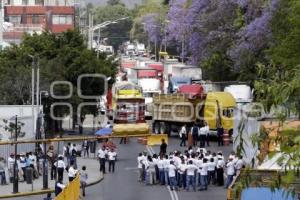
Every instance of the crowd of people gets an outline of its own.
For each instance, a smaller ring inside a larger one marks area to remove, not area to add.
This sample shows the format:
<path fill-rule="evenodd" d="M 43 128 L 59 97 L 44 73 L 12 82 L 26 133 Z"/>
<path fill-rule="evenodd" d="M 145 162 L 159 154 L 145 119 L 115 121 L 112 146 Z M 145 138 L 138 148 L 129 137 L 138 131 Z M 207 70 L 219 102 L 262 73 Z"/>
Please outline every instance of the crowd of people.
<path fill-rule="evenodd" d="M 181 128 L 179 132 L 179 136 L 181 140 L 180 142 L 180 146 L 186 146 L 186 142 L 190 137 L 189 144 L 189 145 L 193 146 L 197 146 L 199 142 L 200 148 L 205 148 L 205 146 L 210 146 L 210 142 L 211 138 L 210 134 L 210 130 L 209 126 L 207 122 L 202 122 L 204 123 L 196 123 L 192 126 L 190 130 L 189 131 L 185 123 Z M 217 129 L 217 138 L 218 146 L 222 146 L 224 145 L 223 140 L 224 130 L 223 128 L 220 124 Z"/>
<path fill-rule="evenodd" d="M 157 184 L 170 186 L 171 190 L 178 190 L 180 189 L 188 191 L 192 188 L 195 192 L 198 186 L 198 190 L 207 190 L 209 185 L 223 186 L 224 188 L 228 188 L 231 184 L 235 175 L 244 167 L 243 156 L 237 157 L 233 151 L 226 161 L 222 152 L 212 152 L 203 148 L 198 147 L 196 148 L 190 147 L 183 152 L 178 151 L 170 152 L 169 154 L 165 153 L 160 153 L 160 155 L 147 155 L 147 152 L 140 153 L 137 158 L 139 173 L 139 181 L 149 185 Z M 224 180 L 225 176 L 227 180 Z"/>
<path fill-rule="evenodd" d="M 86 182 L 88 177 L 86 171 L 86 166 L 83 166 L 81 170 L 77 170 L 77 157 L 82 155 L 84 157 L 89 156 L 89 142 L 83 141 L 81 148 L 77 148 L 76 144 L 69 143 L 63 148 L 63 152 L 60 154 L 54 147 L 54 145 L 49 145 L 49 146 L 45 153 L 42 146 L 39 146 L 35 152 L 23 152 L 16 155 L 11 153 L 7 159 L 0 157 L 0 181 L 1 185 L 6 185 L 14 182 L 15 178 L 20 182 L 27 182 L 31 179 L 37 179 L 43 175 L 43 170 L 44 162 L 45 158 L 49 163 L 50 177 L 51 180 L 56 180 L 55 186 L 56 196 L 60 193 L 64 187 L 63 180 L 64 182 L 64 173 L 67 172 L 69 183 L 75 178 L 77 173 L 80 173 L 81 187 L 82 185 L 83 195 L 85 195 L 85 190 Z M 16 171 L 13 170 L 16 165 Z M 28 177 L 29 174 L 32 177 Z"/>

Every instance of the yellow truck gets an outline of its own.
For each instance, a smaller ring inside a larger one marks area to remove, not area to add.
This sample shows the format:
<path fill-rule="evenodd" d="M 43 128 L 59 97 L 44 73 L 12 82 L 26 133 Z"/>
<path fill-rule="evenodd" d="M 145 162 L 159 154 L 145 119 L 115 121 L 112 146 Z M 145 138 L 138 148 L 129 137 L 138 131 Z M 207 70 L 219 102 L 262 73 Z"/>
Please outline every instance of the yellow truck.
<path fill-rule="evenodd" d="M 208 124 L 211 130 L 216 130 L 219 123 L 221 123 L 224 129 L 228 130 L 231 135 L 233 132 L 234 124 L 234 120 L 233 115 L 236 104 L 235 100 L 231 94 L 227 92 L 210 92 L 205 95 L 201 89 L 195 91 L 203 94 L 197 94 L 189 90 L 181 93 L 179 88 L 179 92 L 176 94 L 159 94 L 154 96 L 152 112 L 153 112 L 153 132 L 157 134 L 169 134 L 169 136 L 171 132 L 179 132 L 181 125 L 186 124 L 190 129 L 195 122 L 206 121 Z M 193 94 L 193 97 L 190 95 Z"/>
<path fill-rule="evenodd" d="M 142 88 L 132 83 L 124 81 L 122 82 L 116 83 L 112 89 L 112 105 L 114 125 L 113 128 L 113 134 L 118 135 L 126 135 L 145 134 L 149 134 L 149 125 L 145 121 L 145 99 L 142 93 Z"/>

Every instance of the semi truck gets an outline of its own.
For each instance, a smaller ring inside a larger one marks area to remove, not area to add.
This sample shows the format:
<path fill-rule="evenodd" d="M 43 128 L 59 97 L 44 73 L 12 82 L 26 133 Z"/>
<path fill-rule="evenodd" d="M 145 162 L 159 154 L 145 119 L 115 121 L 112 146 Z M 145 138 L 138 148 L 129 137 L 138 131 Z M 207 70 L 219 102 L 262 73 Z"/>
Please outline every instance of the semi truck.
<path fill-rule="evenodd" d="M 113 134 L 118 135 L 128 135 L 141 134 L 145 134 L 149 133 L 149 126 L 145 120 L 145 99 L 142 93 L 142 88 L 136 85 L 126 81 L 124 81 L 115 84 L 112 89 L 112 105 L 114 126 L 113 127 Z"/>
<path fill-rule="evenodd" d="M 179 88 L 178 93 L 174 94 L 158 94 L 153 97 L 153 128 L 153 132 L 157 134 L 170 134 L 173 132 L 178 132 L 183 124 L 186 124 L 190 129 L 195 122 L 206 121 L 208 124 L 211 130 L 216 130 L 220 123 L 224 129 L 228 130 L 231 135 L 233 133 L 234 121 L 233 115 L 236 104 L 235 100 L 231 94 L 227 92 L 210 92 L 205 95 L 204 90 L 201 85 L 184 85 Z"/>
<path fill-rule="evenodd" d="M 237 104 L 241 105 L 251 103 L 253 99 L 252 91 L 250 87 L 250 86 L 242 84 L 243 85 L 230 85 L 225 87 L 224 91 L 227 92 L 231 93 L 236 100 Z"/>

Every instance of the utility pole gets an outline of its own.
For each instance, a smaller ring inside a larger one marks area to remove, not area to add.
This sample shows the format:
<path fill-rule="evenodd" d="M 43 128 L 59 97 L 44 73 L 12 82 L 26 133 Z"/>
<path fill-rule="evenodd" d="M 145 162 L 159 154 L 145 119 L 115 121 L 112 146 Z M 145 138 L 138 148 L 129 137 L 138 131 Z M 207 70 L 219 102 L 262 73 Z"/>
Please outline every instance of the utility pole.
<path fill-rule="evenodd" d="M 36 105 L 37 103 L 36 112 L 36 126 L 35 130 L 36 136 L 35 134 L 36 139 L 41 139 L 39 133 L 40 131 L 38 129 L 38 125 L 37 121 L 40 116 L 39 113 L 39 103 L 40 105 L 39 98 L 39 91 L 40 73 L 39 66 L 40 68 L 39 63 L 39 57 L 37 57 L 36 62 L 37 68 L 37 72 L 36 77 L 37 75 L 36 86 Z"/>
<path fill-rule="evenodd" d="M 13 192 L 14 194 L 18 193 L 18 175 L 17 170 L 18 172 L 17 159 L 17 143 L 15 143 L 15 150 L 14 165 L 13 176 L 14 174 L 13 188 Z M 18 132 L 18 127 L 17 114 L 15 117 L 15 142 L 17 142 Z"/>
<path fill-rule="evenodd" d="M 89 21 L 88 36 L 88 49 L 92 49 L 93 39 L 93 16 L 91 12 L 89 14 Z"/>

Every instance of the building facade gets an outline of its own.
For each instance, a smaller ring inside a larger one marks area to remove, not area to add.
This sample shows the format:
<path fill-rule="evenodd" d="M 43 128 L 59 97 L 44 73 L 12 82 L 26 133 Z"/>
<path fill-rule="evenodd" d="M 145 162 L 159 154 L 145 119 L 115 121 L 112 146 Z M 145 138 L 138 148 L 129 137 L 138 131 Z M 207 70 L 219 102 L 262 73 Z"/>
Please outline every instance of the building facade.
<path fill-rule="evenodd" d="M 4 7 L 4 20 L 14 25 L 8 30 L 4 31 L 3 37 L 4 41 L 8 42 L 19 43 L 21 40 L 24 33 L 28 33 L 31 34 L 35 32 L 39 34 L 43 31 L 48 30 L 54 33 L 60 33 L 65 31 L 69 29 L 74 29 L 75 23 L 75 4 L 74 0 L 7 0 Z"/>

